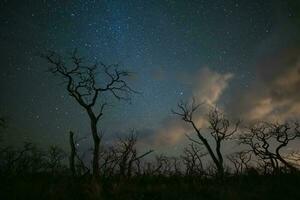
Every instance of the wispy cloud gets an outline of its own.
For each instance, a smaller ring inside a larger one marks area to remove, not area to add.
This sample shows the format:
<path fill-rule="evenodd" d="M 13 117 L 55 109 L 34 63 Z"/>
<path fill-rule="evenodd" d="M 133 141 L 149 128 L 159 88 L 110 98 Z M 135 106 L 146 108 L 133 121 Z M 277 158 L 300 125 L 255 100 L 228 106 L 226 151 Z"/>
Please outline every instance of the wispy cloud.
<path fill-rule="evenodd" d="M 206 67 L 207 68 L 202 68 L 199 72 L 192 75 L 190 75 L 189 81 L 191 81 L 193 86 L 192 91 L 192 95 L 189 100 L 194 98 L 196 102 L 205 104 L 200 110 L 202 115 L 195 115 L 195 121 L 199 127 L 202 127 L 206 122 L 205 116 L 203 114 L 207 112 L 208 106 L 213 106 L 220 100 L 221 96 L 225 90 L 228 86 L 229 82 L 233 77 L 233 74 L 227 73 L 222 74 L 212 70 Z M 143 139 L 145 139 L 149 142 L 156 146 L 169 145 L 174 145 L 182 142 L 185 137 L 185 134 L 189 134 L 192 130 L 190 126 L 181 121 L 177 116 L 171 116 L 173 117 L 168 117 L 164 120 L 163 120 L 158 129 L 152 130 L 150 135 L 149 130 L 145 130 L 147 133 L 147 137 Z"/>
<path fill-rule="evenodd" d="M 232 102 L 227 111 L 233 115 L 240 116 L 245 121 L 250 121 L 271 120 L 282 121 L 291 119 L 295 119 L 300 116 L 300 92 L 299 94 L 300 86 L 300 48 L 291 48 L 287 49 L 283 49 L 271 55 L 266 56 L 256 65 L 257 73 L 257 77 L 248 90 L 239 91 L 236 99 L 232 98 Z"/>

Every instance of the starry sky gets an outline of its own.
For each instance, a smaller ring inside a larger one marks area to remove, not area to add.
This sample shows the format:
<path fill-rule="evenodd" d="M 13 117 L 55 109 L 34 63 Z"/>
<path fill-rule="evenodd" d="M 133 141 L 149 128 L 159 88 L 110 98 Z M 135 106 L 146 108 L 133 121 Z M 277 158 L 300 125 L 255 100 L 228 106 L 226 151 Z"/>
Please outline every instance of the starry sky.
<path fill-rule="evenodd" d="M 53 144 L 67 146 L 67 132 L 72 129 L 79 136 L 90 136 L 87 115 L 66 92 L 58 78 L 47 72 L 48 64 L 39 55 L 46 50 L 50 49 L 66 55 L 75 48 L 91 62 L 98 60 L 108 64 L 117 63 L 123 68 L 133 72 L 133 76 L 128 80 L 132 88 L 141 93 L 132 95 L 131 102 L 113 101 L 113 106 L 106 110 L 100 125 L 105 134 L 104 138 L 108 140 L 124 134 L 133 128 L 139 133 L 142 140 L 146 144 L 158 147 L 176 145 L 182 141 L 184 134 L 188 129 L 176 119 L 171 112 L 179 100 L 188 100 L 194 97 L 199 101 L 222 108 L 226 114 L 247 121 L 271 119 L 280 120 L 297 119 L 300 115 L 300 38 L 299 2 L 291 0 L 287 1 L 267 0 L 191 0 L 187 1 L 181 0 L 85 0 L 64 1 L 54 0 L 19 1 L 13 0 L 1 0 L 0 5 L 0 49 L 1 53 L 0 82 L 0 114 L 8 118 L 9 127 L 4 136 L 7 143 L 31 141 L 44 145 Z"/>

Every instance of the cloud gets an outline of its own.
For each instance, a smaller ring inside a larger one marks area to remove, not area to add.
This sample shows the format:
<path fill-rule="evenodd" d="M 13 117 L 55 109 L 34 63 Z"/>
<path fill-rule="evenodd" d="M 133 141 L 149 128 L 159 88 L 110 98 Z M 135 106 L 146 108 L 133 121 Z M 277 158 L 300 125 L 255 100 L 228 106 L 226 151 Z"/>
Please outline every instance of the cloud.
<path fill-rule="evenodd" d="M 281 121 L 299 119 L 300 115 L 300 48 L 296 47 L 281 48 L 276 51 L 269 52 L 260 56 L 255 65 L 255 69 L 256 77 L 247 89 L 237 90 L 229 98 L 229 105 L 222 109 L 229 117 L 240 118 L 246 123 L 258 121 Z M 181 80 L 186 82 L 192 86 L 191 96 L 187 100 L 195 99 L 199 103 L 204 102 L 206 106 L 202 106 L 199 111 L 200 115 L 195 115 L 194 118 L 199 127 L 204 127 L 206 124 L 206 114 L 208 110 L 208 106 L 214 106 L 222 102 L 222 96 L 226 91 L 230 82 L 234 76 L 232 73 L 220 73 L 205 67 L 195 74 L 183 75 Z M 193 129 L 176 116 L 169 116 L 162 121 L 158 128 L 147 130 L 147 137 L 144 137 L 146 143 L 150 143 L 155 146 L 173 145 L 177 145 L 185 140 L 185 134 L 193 133 Z"/>
<path fill-rule="evenodd" d="M 209 106 L 213 106 L 220 100 L 221 96 L 227 87 L 229 82 L 232 78 L 234 74 L 228 73 L 221 74 L 206 67 L 201 69 L 198 73 L 189 76 L 191 77 L 188 80 L 193 84 L 192 91 L 192 96 L 190 97 L 190 101 L 193 97 L 198 103 L 205 103 L 205 105 L 200 108 L 200 113 L 206 113 Z M 157 129 L 150 130 L 146 130 L 142 131 L 142 135 L 147 136 L 143 138 L 155 146 L 172 145 L 178 144 L 180 142 L 185 138 L 185 134 L 189 134 L 193 131 L 191 127 L 187 124 L 183 122 L 176 116 L 170 116 L 165 118 Z M 206 118 L 202 115 L 195 115 L 194 118 L 197 125 L 201 128 L 206 122 Z"/>
<path fill-rule="evenodd" d="M 164 120 L 160 128 L 155 131 L 154 139 L 153 141 L 156 146 L 158 145 L 175 144 L 182 140 L 182 137 L 183 139 L 185 133 L 190 131 L 189 127 L 186 124 L 179 122 L 177 118 L 169 117 Z"/>
<path fill-rule="evenodd" d="M 233 79 L 233 75 L 232 73 L 228 73 L 222 74 L 212 70 L 206 67 L 206 68 L 201 69 L 194 79 L 194 83 L 195 87 L 193 89 L 193 94 L 194 98 L 196 98 L 197 102 L 203 102 L 211 106 L 215 105 L 224 91 L 228 86 L 229 80 Z"/>
<path fill-rule="evenodd" d="M 229 116 L 242 119 L 245 123 L 259 121 L 269 121 L 267 120 L 277 121 L 295 119 L 300 116 L 300 48 L 283 48 L 283 49 L 261 56 L 255 66 L 256 74 L 256 78 L 252 83 L 247 90 L 237 90 L 230 98 L 230 104 L 222 110 Z M 219 73 L 206 67 L 188 78 L 186 74 L 184 77 L 187 82 L 192 85 L 192 92 L 189 101 L 193 98 L 199 103 L 204 102 L 205 104 L 199 110 L 200 115 L 195 115 L 194 118 L 198 126 L 202 127 L 206 125 L 206 114 L 209 106 L 214 106 L 222 102 L 222 96 L 228 87 L 230 82 L 234 76 L 232 73 Z M 193 129 L 176 116 L 169 116 L 162 121 L 158 128 L 147 130 L 147 135 L 146 140 L 155 146 L 176 145 L 185 140 L 185 134 L 193 133 Z"/>
<path fill-rule="evenodd" d="M 240 116 L 245 121 L 266 121 L 270 120 L 281 121 L 295 119 L 300 116 L 300 48 L 285 48 L 269 55 L 263 56 L 256 66 L 257 77 L 248 90 L 238 91 L 237 99 L 232 99 L 231 105 L 229 106 L 227 111 L 231 113 L 231 115 Z"/>
<path fill-rule="evenodd" d="M 256 77 L 251 83 L 249 88 L 236 91 L 235 95 L 232 96 L 231 103 L 226 110 L 230 115 L 240 117 L 246 122 L 261 121 L 276 121 L 297 120 L 300 116 L 300 41 L 299 37 L 300 31 L 298 21 L 291 20 L 280 15 L 280 19 L 274 29 L 272 34 L 263 41 L 261 43 L 256 49 L 256 55 L 253 59 L 255 62 L 252 67 L 254 68 Z M 283 7 L 278 4 L 278 9 Z"/>
<path fill-rule="evenodd" d="M 299 119 L 300 115 L 300 42 L 299 37 L 300 29 L 284 21 L 278 25 L 277 31 L 274 27 L 273 34 L 269 36 L 258 45 L 255 50 L 254 56 L 249 64 L 250 70 L 254 70 L 255 78 L 250 84 L 248 88 L 236 89 L 236 86 L 234 91 L 230 92 L 231 96 L 228 96 L 228 104 L 223 110 L 228 117 L 241 118 L 245 124 L 257 121 L 281 121 Z M 228 87 L 230 82 L 234 76 L 232 73 L 221 73 L 206 67 L 201 69 L 198 73 L 192 74 L 181 72 L 176 75 L 177 80 L 192 86 L 192 93 L 189 99 L 195 98 L 197 102 L 204 102 L 208 105 L 212 106 L 217 105 L 222 101 L 222 96 Z M 189 126 L 174 116 L 165 119 L 156 129 L 148 130 L 147 139 L 157 146 L 172 145 L 176 145 L 185 140 L 185 135 L 194 132 Z M 206 120 L 203 115 L 195 116 L 195 120 L 199 126 L 205 126 Z M 200 113 L 207 113 L 207 107 L 201 107 Z M 157 72 L 158 79 L 161 79 L 161 72 Z"/>

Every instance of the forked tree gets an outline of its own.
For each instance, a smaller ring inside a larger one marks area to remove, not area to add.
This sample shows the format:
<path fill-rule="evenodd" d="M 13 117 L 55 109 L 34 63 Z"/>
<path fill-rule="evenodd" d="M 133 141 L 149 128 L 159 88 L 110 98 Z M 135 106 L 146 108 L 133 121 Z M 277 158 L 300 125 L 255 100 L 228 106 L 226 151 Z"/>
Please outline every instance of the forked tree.
<path fill-rule="evenodd" d="M 132 133 L 126 137 L 124 138 L 119 138 L 119 139 L 115 145 L 116 153 L 118 160 L 118 164 L 119 172 L 121 177 L 131 177 L 133 169 L 133 165 L 139 163 L 142 158 L 143 158 L 154 151 L 153 150 L 149 150 L 143 153 L 142 154 L 138 153 L 137 146 L 137 136 L 132 130 Z"/>
<path fill-rule="evenodd" d="M 90 121 L 90 127 L 94 145 L 93 152 L 93 162 L 92 160 L 93 175 L 98 176 L 99 174 L 99 154 L 101 138 L 99 135 L 98 121 L 103 117 L 104 109 L 108 104 L 106 96 L 111 93 L 111 97 L 120 100 L 129 100 L 129 94 L 134 92 L 128 85 L 126 79 L 129 75 L 129 72 L 118 69 L 118 65 L 106 65 L 101 62 L 89 65 L 88 63 L 84 62 L 84 59 L 78 55 L 76 50 L 74 50 L 69 59 L 63 59 L 61 55 L 53 51 L 49 51 L 42 55 L 50 64 L 49 70 L 52 74 L 57 75 L 64 81 L 68 94 L 75 99 L 78 104 L 84 109 L 88 116 Z"/>
<path fill-rule="evenodd" d="M 159 154 L 161 155 L 156 155 L 154 160 L 153 162 L 149 162 L 149 161 L 144 164 L 146 164 L 144 167 L 144 174 L 150 175 L 153 176 L 169 176 L 175 173 L 172 170 L 174 169 L 175 171 L 178 166 L 178 162 L 172 162 L 171 157 L 165 156 L 167 155 Z M 177 166 L 174 165 L 177 164 Z"/>
<path fill-rule="evenodd" d="M 230 154 L 232 155 L 227 156 L 227 159 L 231 162 L 233 166 L 235 171 L 233 172 L 237 175 L 241 174 L 250 169 L 250 163 L 252 156 L 251 151 L 239 151 L 241 152 L 237 152 Z"/>
<path fill-rule="evenodd" d="M 149 154 L 153 152 L 153 150 L 149 150 L 143 153 L 138 153 L 137 142 L 137 136 L 133 130 L 127 137 L 120 138 L 110 146 L 103 148 L 101 152 L 101 159 L 100 166 L 102 174 L 100 175 L 107 177 L 112 177 L 113 175 L 117 175 L 121 178 L 130 178 L 135 173 L 136 175 L 140 175 L 142 170 L 140 165 L 143 158 Z"/>
<path fill-rule="evenodd" d="M 185 174 L 189 176 L 199 175 L 203 175 L 204 173 L 204 169 L 202 161 L 202 158 L 207 155 L 207 152 L 203 153 L 203 149 L 198 147 L 193 143 L 192 143 L 185 147 L 183 151 L 183 155 L 181 157 L 185 166 Z"/>
<path fill-rule="evenodd" d="M 240 121 L 238 121 L 232 125 L 232 124 L 219 110 L 215 108 L 210 110 L 208 117 L 208 132 L 204 133 L 198 126 L 194 117 L 195 112 L 197 112 L 201 104 L 197 104 L 193 98 L 192 103 L 182 102 L 178 103 L 178 111 L 171 111 L 175 114 L 181 117 L 182 120 L 190 125 L 196 133 L 198 139 L 195 139 L 188 135 L 186 135 L 189 140 L 199 145 L 204 145 L 216 168 L 217 168 L 218 176 L 222 177 L 224 173 L 224 161 L 221 148 L 224 141 L 230 138 L 233 134 L 237 132 Z M 212 138 L 214 142 L 214 146 L 209 142 L 209 138 Z"/>
<path fill-rule="evenodd" d="M 85 164 L 82 158 L 84 155 L 80 156 L 77 148 L 81 140 L 85 139 L 85 137 L 80 138 L 76 138 L 74 132 L 70 131 L 69 134 L 70 153 L 69 158 L 69 166 L 71 173 L 73 177 L 78 175 L 83 176 L 84 176 L 87 174 L 89 174 L 90 170 Z"/>
<path fill-rule="evenodd" d="M 279 171 L 282 166 L 293 171 L 297 168 L 291 163 L 287 161 L 290 160 L 286 158 L 282 155 L 285 147 L 286 147 L 293 141 L 300 137 L 300 126 L 298 123 L 292 124 L 287 122 L 285 123 L 273 123 L 261 122 L 254 125 L 250 127 L 248 132 L 240 136 L 241 143 L 248 145 L 253 153 L 259 158 L 264 161 L 266 165 L 270 165 L 275 173 L 276 172 Z"/>

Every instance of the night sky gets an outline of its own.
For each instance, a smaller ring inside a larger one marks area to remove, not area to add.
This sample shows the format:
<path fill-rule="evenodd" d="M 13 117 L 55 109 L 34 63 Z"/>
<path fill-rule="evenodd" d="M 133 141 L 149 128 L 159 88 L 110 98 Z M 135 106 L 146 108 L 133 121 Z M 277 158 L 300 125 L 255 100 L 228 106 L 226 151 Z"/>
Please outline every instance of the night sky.
<path fill-rule="evenodd" d="M 53 144 L 67 147 L 68 131 L 73 129 L 78 136 L 90 136 L 87 115 L 67 93 L 58 78 L 47 72 L 49 64 L 38 55 L 47 50 L 54 50 L 65 56 L 75 48 L 91 62 L 98 60 L 108 64 L 117 63 L 134 74 L 129 80 L 131 87 L 141 93 L 132 95 L 132 100 L 128 102 L 113 101 L 114 105 L 105 111 L 104 118 L 99 125 L 104 132 L 106 141 L 127 133 L 133 128 L 139 133 L 142 142 L 155 148 L 173 147 L 185 141 L 184 133 L 190 131 L 171 112 L 179 100 L 189 100 L 193 97 L 200 102 L 219 107 L 232 118 L 241 118 L 245 123 L 260 120 L 294 120 L 300 117 L 300 38 L 299 2 L 295 1 L 257 0 L 206 0 L 190 1 L 162 0 L 126 1 L 122 0 L 76 1 L 43 0 L 30 1 L 2 0 L 0 4 L 0 49 L 1 53 L 0 82 L 0 114 L 8 118 L 9 127 L 4 135 L 6 143 L 29 141 L 44 145 Z"/>

